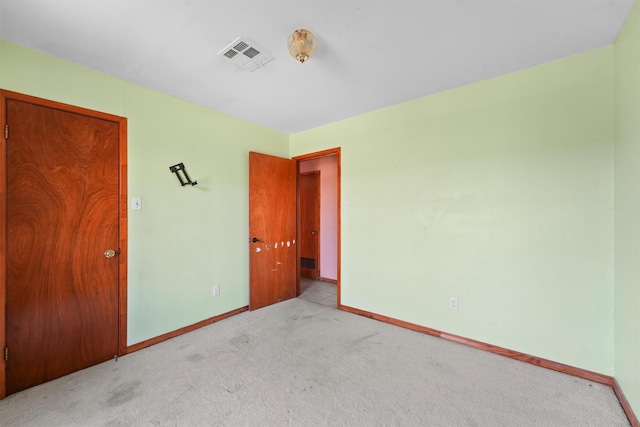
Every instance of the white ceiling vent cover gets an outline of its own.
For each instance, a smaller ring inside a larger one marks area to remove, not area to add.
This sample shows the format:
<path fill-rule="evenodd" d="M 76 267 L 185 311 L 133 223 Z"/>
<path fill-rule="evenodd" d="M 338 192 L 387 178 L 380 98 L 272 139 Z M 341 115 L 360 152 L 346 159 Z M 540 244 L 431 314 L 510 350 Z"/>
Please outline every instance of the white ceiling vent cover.
<path fill-rule="evenodd" d="M 253 71 L 259 68 L 274 59 L 274 57 L 266 53 L 265 50 L 259 47 L 254 43 L 245 38 L 239 37 L 219 52 L 218 55 L 244 70 Z"/>

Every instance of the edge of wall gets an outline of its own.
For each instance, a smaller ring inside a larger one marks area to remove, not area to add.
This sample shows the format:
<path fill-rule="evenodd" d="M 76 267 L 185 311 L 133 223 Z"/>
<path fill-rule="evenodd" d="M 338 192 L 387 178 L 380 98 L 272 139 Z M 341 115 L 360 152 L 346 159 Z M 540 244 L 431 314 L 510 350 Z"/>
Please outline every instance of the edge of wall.
<path fill-rule="evenodd" d="M 632 427 L 640 427 L 640 422 L 634 413 L 628 401 L 617 380 L 614 378 L 613 390 L 630 422 Z"/>
<path fill-rule="evenodd" d="M 614 392 L 632 427 L 640 427 L 640 424 L 617 381 L 613 377 L 542 358 L 471 339 L 393 318 L 344 305 L 339 305 L 339 309 L 345 311 L 404 328 L 468 346 L 520 361 L 556 371 L 612 387 Z"/>

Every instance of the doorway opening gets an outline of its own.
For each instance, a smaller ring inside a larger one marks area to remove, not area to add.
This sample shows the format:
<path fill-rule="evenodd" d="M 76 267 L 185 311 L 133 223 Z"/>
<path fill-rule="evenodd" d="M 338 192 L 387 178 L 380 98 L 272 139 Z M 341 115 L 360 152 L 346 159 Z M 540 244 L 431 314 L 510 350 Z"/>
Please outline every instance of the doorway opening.
<path fill-rule="evenodd" d="M 319 152 L 293 157 L 297 162 L 298 184 L 297 194 L 298 206 L 298 258 L 299 298 L 332 307 L 340 308 L 340 147 Z"/>

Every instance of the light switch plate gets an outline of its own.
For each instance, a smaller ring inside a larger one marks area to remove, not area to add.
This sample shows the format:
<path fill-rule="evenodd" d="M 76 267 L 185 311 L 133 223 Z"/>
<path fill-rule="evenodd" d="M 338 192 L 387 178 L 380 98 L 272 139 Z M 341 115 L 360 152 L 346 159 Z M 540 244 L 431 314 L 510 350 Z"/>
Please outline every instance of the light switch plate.
<path fill-rule="evenodd" d="M 133 197 L 132 200 L 132 209 L 135 210 L 142 210 L 141 197 Z"/>

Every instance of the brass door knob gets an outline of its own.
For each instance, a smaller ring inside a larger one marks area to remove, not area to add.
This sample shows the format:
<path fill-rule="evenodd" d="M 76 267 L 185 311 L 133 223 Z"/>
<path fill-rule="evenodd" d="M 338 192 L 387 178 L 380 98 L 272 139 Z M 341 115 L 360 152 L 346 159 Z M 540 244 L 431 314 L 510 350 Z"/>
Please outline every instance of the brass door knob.
<path fill-rule="evenodd" d="M 107 258 L 111 258 L 115 257 L 116 253 L 116 251 L 112 249 L 107 249 L 109 250 L 104 251 L 104 256 Z"/>

